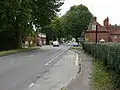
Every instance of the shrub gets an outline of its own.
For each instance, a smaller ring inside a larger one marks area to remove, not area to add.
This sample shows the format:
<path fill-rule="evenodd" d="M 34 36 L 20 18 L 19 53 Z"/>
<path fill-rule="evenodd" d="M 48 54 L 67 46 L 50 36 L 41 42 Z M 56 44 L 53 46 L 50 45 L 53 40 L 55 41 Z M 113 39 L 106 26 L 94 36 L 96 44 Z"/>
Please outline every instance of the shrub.
<path fill-rule="evenodd" d="M 97 60 L 101 60 L 104 64 L 107 71 L 110 71 L 111 74 L 113 79 L 113 83 L 115 88 L 120 88 L 120 43 L 97 43 L 99 44 L 91 43 L 84 43 L 84 51 L 92 55 L 93 57 L 94 55 Z"/>

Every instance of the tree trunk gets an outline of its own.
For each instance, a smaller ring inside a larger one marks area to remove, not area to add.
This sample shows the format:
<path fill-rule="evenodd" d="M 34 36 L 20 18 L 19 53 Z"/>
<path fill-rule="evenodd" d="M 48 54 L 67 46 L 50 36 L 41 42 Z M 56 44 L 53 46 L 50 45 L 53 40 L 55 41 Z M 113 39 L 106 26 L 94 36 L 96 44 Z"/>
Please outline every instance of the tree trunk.
<path fill-rule="evenodd" d="M 75 38 L 77 43 L 79 43 L 77 35 Z"/>
<path fill-rule="evenodd" d="M 57 40 L 55 35 L 53 38 L 53 41 L 56 41 Z"/>
<path fill-rule="evenodd" d="M 20 32 L 21 31 L 17 28 L 15 28 L 15 33 L 16 31 L 15 35 L 16 33 L 16 48 L 22 48 L 22 38 Z"/>
<path fill-rule="evenodd" d="M 18 31 L 17 38 L 17 48 L 22 48 L 22 39 L 19 32 Z"/>
<path fill-rule="evenodd" d="M 50 41 L 47 35 L 46 37 L 46 45 L 47 45 L 51 44 L 48 42 Z"/>
<path fill-rule="evenodd" d="M 58 41 L 61 45 L 61 39 L 62 38 L 58 37 Z"/>

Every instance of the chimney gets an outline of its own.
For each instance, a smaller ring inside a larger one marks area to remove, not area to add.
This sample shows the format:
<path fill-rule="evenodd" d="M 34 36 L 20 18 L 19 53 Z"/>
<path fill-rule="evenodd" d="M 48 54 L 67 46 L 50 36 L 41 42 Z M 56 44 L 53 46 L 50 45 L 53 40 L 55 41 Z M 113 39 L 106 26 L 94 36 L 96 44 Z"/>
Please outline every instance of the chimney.
<path fill-rule="evenodd" d="M 93 17 L 93 21 L 97 21 L 97 17 Z"/>
<path fill-rule="evenodd" d="M 105 28 L 109 29 L 109 18 L 107 17 L 104 21 L 104 26 Z"/>
<path fill-rule="evenodd" d="M 97 17 L 93 17 L 91 21 L 92 24 L 97 21 Z"/>

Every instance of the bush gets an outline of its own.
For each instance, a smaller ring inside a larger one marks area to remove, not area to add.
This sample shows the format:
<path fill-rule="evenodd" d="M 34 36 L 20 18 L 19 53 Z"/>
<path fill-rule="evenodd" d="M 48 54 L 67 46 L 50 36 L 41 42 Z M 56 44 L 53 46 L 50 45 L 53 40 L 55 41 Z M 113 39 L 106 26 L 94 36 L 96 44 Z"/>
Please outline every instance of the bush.
<path fill-rule="evenodd" d="M 97 60 L 101 60 L 104 64 L 107 71 L 110 71 L 111 74 L 113 79 L 114 88 L 120 88 L 120 43 L 97 43 L 99 44 L 91 43 L 84 43 L 84 51 L 92 55 L 93 57 L 94 55 Z"/>

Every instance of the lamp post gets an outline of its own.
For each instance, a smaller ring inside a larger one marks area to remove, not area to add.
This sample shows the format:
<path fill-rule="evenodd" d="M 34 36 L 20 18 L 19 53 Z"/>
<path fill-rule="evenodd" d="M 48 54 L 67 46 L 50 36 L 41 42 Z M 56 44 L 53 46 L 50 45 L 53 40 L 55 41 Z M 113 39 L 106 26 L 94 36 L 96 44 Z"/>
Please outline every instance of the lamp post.
<path fill-rule="evenodd" d="M 92 25 L 92 30 L 95 30 L 95 43 L 97 43 L 97 37 L 98 25 Z"/>
<path fill-rule="evenodd" d="M 97 43 L 97 37 L 98 25 L 96 25 L 96 37 L 95 41 L 96 39 L 96 45 Z"/>
<path fill-rule="evenodd" d="M 97 56 L 97 37 L 98 25 L 96 25 L 96 39 L 95 50 L 95 59 Z"/>

